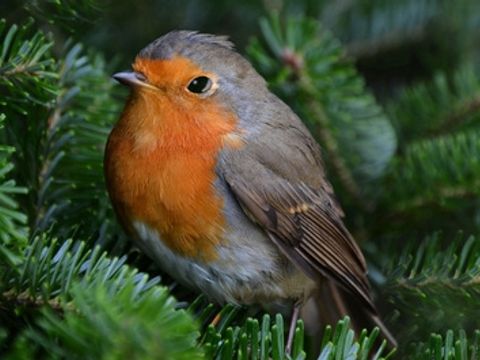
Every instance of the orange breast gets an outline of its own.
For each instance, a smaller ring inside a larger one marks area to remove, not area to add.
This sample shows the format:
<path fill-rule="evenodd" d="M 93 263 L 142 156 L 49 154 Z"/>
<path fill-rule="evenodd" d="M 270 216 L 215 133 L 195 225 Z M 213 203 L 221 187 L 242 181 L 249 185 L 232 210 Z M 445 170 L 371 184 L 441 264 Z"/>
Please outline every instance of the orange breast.
<path fill-rule="evenodd" d="M 216 193 L 213 185 L 215 180 L 215 166 L 219 150 L 235 128 L 234 116 L 213 103 L 203 103 L 186 107 L 167 96 L 160 96 L 147 91 L 135 91 L 129 101 L 120 120 L 111 133 L 106 152 L 105 169 L 109 194 L 120 219 L 128 229 L 133 230 L 132 225 L 133 221 L 140 221 L 157 230 L 167 246 L 178 254 L 210 260 L 216 258 L 215 247 L 222 240 L 225 224 L 222 212 L 223 201 Z"/>

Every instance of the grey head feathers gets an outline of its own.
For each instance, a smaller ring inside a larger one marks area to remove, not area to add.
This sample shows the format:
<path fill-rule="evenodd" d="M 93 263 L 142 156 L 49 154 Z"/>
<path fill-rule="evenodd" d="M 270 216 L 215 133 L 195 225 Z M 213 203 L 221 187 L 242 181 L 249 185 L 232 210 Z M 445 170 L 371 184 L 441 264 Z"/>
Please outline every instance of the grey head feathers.
<path fill-rule="evenodd" d="M 234 49 L 233 43 L 228 40 L 226 36 L 218 36 L 200 33 L 193 31 L 172 31 L 157 39 L 140 51 L 138 55 L 141 58 L 146 58 L 156 60 L 168 60 L 177 57 L 184 57 L 192 61 L 206 72 L 210 72 L 218 74 L 224 80 L 236 82 L 243 79 L 260 77 L 249 63 L 239 54 Z"/>
<path fill-rule="evenodd" d="M 159 59 L 168 59 L 178 54 L 188 56 L 192 48 L 205 47 L 218 47 L 230 50 L 234 50 L 234 44 L 228 40 L 228 36 L 216 36 L 216 35 L 200 33 L 196 31 L 176 30 L 164 35 L 155 40 L 139 52 L 139 56 L 144 58 Z"/>

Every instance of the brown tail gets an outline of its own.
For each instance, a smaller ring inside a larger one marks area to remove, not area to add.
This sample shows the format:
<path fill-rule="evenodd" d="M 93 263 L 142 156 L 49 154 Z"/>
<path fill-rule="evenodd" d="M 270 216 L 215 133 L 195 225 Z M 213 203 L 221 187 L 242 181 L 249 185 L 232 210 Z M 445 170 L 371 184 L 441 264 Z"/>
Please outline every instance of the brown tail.
<path fill-rule="evenodd" d="M 358 335 L 363 328 L 370 330 L 378 326 L 383 338 L 387 340 L 389 348 L 397 347 L 397 343 L 394 337 L 383 323 L 377 314 L 373 313 L 356 300 L 353 295 L 336 285 L 331 281 L 324 280 L 321 286 L 307 303 L 302 310 L 302 317 L 305 322 L 307 332 L 316 336 L 321 336 L 322 329 L 328 324 L 333 325 L 346 316 L 350 316 L 352 327 Z"/>

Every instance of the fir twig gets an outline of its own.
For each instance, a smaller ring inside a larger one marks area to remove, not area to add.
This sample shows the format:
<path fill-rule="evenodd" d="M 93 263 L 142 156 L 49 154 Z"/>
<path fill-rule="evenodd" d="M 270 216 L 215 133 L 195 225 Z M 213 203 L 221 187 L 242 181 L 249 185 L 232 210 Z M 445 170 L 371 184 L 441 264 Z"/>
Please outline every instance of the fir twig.
<path fill-rule="evenodd" d="M 480 95 L 461 103 L 459 107 L 453 110 L 453 112 L 447 115 L 442 119 L 440 121 L 441 126 L 437 129 L 433 130 L 432 133 L 435 136 L 448 133 L 460 125 L 465 121 L 472 115 L 476 113 L 480 112 Z"/>

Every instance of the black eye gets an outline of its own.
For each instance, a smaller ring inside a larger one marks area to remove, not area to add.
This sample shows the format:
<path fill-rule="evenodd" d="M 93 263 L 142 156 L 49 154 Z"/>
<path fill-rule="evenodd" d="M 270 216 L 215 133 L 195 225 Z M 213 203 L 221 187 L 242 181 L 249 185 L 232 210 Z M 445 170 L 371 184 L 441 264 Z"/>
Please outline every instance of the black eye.
<path fill-rule="evenodd" d="M 196 78 L 191 81 L 187 88 L 190 92 L 197 93 L 203 93 L 207 91 L 211 88 L 212 84 L 212 82 L 209 78 L 204 76 L 201 76 Z"/>

